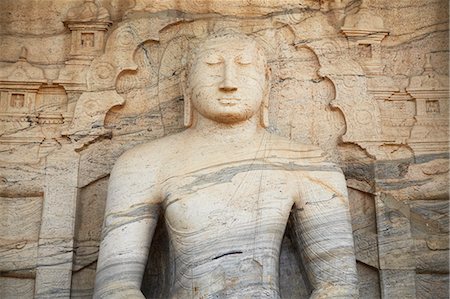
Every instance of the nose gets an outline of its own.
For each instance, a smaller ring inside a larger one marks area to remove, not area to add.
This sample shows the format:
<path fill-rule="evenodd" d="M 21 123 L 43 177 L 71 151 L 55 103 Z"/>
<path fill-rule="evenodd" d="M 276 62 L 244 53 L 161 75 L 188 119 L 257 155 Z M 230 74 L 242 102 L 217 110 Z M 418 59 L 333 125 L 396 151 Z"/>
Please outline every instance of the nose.
<path fill-rule="evenodd" d="M 223 91 L 224 92 L 233 92 L 237 90 L 236 77 L 235 66 L 231 63 L 229 62 L 224 64 L 223 75 L 222 81 L 219 86 L 219 90 Z"/>

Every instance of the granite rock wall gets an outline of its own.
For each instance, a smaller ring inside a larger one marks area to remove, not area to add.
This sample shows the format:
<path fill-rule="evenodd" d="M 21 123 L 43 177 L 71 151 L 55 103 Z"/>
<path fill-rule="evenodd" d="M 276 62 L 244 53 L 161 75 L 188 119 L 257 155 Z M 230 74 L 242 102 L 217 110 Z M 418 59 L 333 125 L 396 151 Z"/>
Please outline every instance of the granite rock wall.
<path fill-rule="evenodd" d="M 0 7 L 0 298 L 88 298 L 92 296 L 109 173 L 119 155 L 135 145 L 183 130 L 183 95 L 181 87 L 186 51 L 201 38 L 213 32 L 231 28 L 253 36 L 264 48 L 272 71 L 269 110 L 270 131 L 297 141 L 317 145 L 345 171 L 350 200 L 361 298 L 448 298 L 449 294 L 449 127 L 449 9 L 447 0 L 327 0 L 277 1 L 273 0 L 229 1 L 209 0 L 182 1 L 121 0 L 101 1 L 67 0 L 2 0 Z M 168 240 L 161 224 L 156 232 L 142 289 L 149 298 L 163 298 L 167 291 Z M 289 228 L 286 233 L 281 254 L 280 287 L 283 298 L 307 298 L 310 291 L 294 252 Z"/>

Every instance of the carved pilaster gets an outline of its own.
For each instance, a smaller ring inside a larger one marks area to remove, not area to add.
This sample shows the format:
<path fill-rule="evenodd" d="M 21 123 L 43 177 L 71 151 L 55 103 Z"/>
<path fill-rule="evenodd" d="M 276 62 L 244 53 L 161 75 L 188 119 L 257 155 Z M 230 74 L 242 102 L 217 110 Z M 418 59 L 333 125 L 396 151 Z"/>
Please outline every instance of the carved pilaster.
<path fill-rule="evenodd" d="M 428 53 L 423 73 L 418 76 L 412 77 L 407 90 L 415 99 L 416 107 L 416 123 L 412 129 L 411 136 L 409 143 L 413 149 L 417 154 L 421 153 L 440 152 L 448 152 L 449 122 L 449 80 L 448 76 L 440 75 L 435 72 L 431 64 L 431 57 Z"/>
<path fill-rule="evenodd" d="M 381 58 L 381 41 L 389 34 L 389 30 L 384 27 L 383 19 L 368 8 L 367 0 L 364 0 L 361 5 L 359 11 L 354 15 L 347 16 L 345 20 L 344 25 L 341 29 L 350 42 L 352 48 L 362 48 L 360 52 L 364 52 L 363 48 L 368 47 L 368 53 L 364 56 L 368 57 L 360 57 L 361 63 L 367 75 L 382 75 L 384 67 Z"/>
<path fill-rule="evenodd" d="M 100 6 L 92 0 L 86 0 L 81 6 L 70 9 L 67 15 L 67 20 L 63 23 L 72 31 L 71 42 L 71 48 L 69 56 L 70 60 L 66 64 L 90 64 L 90 61 L 103 53 L 105 42 L 105 33 L 112 24 L 109 13 L 106 9 Z"/>
<path fill-rule="evenodd" d="M 0 123 L 2 124 L 0 132 L 0 139 L 2 146 L 2 154 L 0 160 L 11 161 L 21 161 L 25 155 L 35 163 L 41 157 L 59 145 L 54 141 L 61 137 L 60 133 L 61 127 L 71 119 L 67 112 L 67 96 L 65 88 L 55 82 L 59 72 L 58 68 L 46 69 L 34 65 L 27 61 L 28 50 L 23 47 L 18 62 L 0 68 Z M 23 149 L 18 151 L 8 151 L 13 147 Z M 45 144 L 46 150 L 40 148 Z M 24 147 L 19 145 L 29 145 Z"/>

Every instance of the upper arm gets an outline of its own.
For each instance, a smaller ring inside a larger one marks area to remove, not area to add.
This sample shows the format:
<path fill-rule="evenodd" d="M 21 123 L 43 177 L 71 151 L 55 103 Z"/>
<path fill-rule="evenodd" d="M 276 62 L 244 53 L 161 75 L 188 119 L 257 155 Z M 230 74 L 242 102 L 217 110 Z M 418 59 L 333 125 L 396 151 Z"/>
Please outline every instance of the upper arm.
<path fill-rule="evenodd" d="M 135 227 L 141 227 L 157 221 L 159 210 L 159 189 L 157 179 L 157 170 L 155 166 L 150 164 L 152 162 L 144 159 L 142 151 L 131 150 L 120 157 L 116 163 L 111 173 L 108 187 L 108 191 L 103 229 L 103 240 L 111 233 L 118 239 L 126 239 L 130 242 L 132 237 L 139 234 L 139 231 L 129 232 L 132 234 L 125 234 L 124 232 Z M 123 246 L 116 242 L 115 246 Z"/>
<path fill-rule="evenodd" d="M 159 195 L 157 167 L 150 159 L 144 158 L 145 154 L 137 150 L 128 151 L 118 159 L 114 166 L 110 176 L 108 187 L 108 192 L 106 210 L 106 214 L 113 212 L 120 211 L 136 205 L 147 203 L 158 203 L 160 197 Z"/>
<path fill-rule="evenodd" d="M 142 157 L 140 152 L 131 150 L 118 159 L 111 173 L 108 192 L 97 270 L 96 285 L 96 298 L 109 298 L 108 292 L 114 292 L 120 298 L 119 293 L 131 290 L 139 290 L 152 238 L 159 216 L 159 190 L 157 178 L 156 167 Z M 116 288 L 120 285 L 120 290 Z"/>
<path fill-rule="evenodd" d="M 340 288 L 349 294 L 347 298 L 352 298 L 356 291 L 356 269 L 355 258 L 346 184 L 344 176 L 341 170 L 332 164 L 321 164 L 318 169 L 309 171 L 300 171 L 296 173 L 298 195 L 295 201 L 295 208 L 293 212 L 293 219 L 294 232 L 305 264 L 308 270 L 308 277 L 316 292 L 328 285 Z"/>
<path fill-rule="evenodd" d="M 296 196 L 295 203 L 297 207 L 303 207 L 309 204 L 315 204 L 324 203 L 328 201 L 337 201 L 344 205 L 348 205 L 348 197 L 345 178 L 340 168 L 333 164 L 329 163 L 313 166 L 312 165 L 310 171 L 305 170 L 296 172 L 294 180 L 296 180 L 295 187 L 297 188 L 296 192 L 298 196 Z"/>

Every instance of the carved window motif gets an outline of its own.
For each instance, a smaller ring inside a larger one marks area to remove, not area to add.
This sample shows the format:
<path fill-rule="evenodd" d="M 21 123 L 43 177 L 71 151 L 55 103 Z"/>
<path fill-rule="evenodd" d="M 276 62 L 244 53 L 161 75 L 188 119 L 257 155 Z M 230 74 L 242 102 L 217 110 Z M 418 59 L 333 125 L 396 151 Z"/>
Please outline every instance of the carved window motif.
<path fill-rule="evenodd" d="M 439 100 L 426 100 L 426 112 L 431 114 L 435 114 L 440 112 Z"/>
<path fill-rule="evenodd" d="M 359 57 L 364 58 L 371 58 L 372 56 L 372 52 L 371 45 L 367 44 L 359 44 L 357 48 Z"/>
<path fill-rule="evenodd" d="M 81 47 L 84 48 L 90 48 L 94 47 L 94 33 L 81 33 Z"/>
<path fill-rule="evenodd" d="M 394 108 L 395 107 L 397 111 L 394 113 L 398 116 L 397 112 L 401 114 L 406 112 L 406 104 L 403 102 L 398 102 L 394 104 Z"/>
<path fill-rule="evenodd" d="M 25 96 L 26 95 L 22 94 L 13 93 L 11 96 L 10 103 L 10 107 L 15 108 L 20 108 L 24 107 L 25 103 Z"/>

